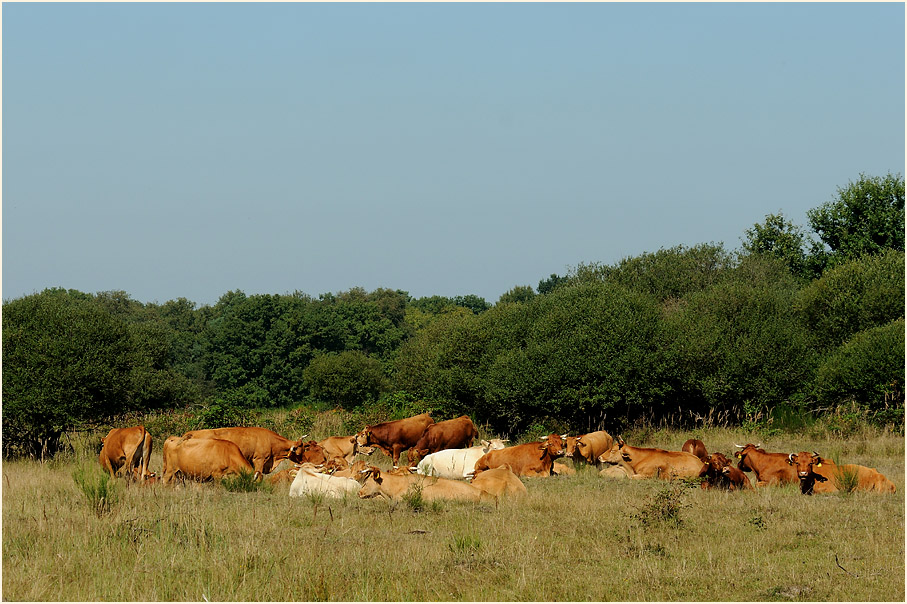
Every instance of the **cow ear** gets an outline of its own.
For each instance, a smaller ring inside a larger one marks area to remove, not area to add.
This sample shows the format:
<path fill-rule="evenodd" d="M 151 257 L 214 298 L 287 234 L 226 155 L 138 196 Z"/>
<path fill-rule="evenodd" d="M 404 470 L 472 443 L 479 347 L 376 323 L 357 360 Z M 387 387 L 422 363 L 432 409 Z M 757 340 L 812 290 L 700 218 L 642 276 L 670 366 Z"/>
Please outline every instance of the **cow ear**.
<path fill-rule="evenodd" d="M 741 458 L 742 456 L 739 450 L 734 453 L 735 458 Z"/>

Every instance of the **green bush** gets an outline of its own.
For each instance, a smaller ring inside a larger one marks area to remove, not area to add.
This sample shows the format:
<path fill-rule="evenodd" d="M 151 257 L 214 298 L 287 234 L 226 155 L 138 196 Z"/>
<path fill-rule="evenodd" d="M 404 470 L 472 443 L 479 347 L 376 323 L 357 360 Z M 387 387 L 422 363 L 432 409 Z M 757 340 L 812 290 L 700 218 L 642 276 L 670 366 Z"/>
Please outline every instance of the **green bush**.
<path fill-rule="evenodd" d="M 256 480 L 254 472 L 246 470 L 240 470 L 239 474 L 231 476 L 226 476 L 221 479 L 220 483 L 223 488 L 230 492 L 254 492 L 262 490 L 269 492 L 272 490 L 272 485 L 262 480 Z"/>
<path fill-rule="evenodd" d="M 873 414 L 883 412 L 888 416 L 890 410 L 899 410 L 903 426 L 904 390 L 905 321 L 901 317 L 882 327 L 872 328 L 858 334 L 832 353 L 818 369 L 817 378 L 817 397 L 820 404 L 827 406 L 835 406 L 852 402 Z"/>

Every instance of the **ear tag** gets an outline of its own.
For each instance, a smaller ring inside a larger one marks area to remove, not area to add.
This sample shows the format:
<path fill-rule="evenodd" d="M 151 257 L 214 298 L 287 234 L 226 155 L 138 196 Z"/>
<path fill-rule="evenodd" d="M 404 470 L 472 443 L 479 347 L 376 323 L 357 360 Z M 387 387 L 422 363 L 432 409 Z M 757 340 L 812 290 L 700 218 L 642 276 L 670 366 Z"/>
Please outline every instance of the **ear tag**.
<path fill-rule="evenodd" d="M 817 462 L 817 467 L 821 467 L 822 465 L 822 464 L 820 461 L 818 464 Z"/>

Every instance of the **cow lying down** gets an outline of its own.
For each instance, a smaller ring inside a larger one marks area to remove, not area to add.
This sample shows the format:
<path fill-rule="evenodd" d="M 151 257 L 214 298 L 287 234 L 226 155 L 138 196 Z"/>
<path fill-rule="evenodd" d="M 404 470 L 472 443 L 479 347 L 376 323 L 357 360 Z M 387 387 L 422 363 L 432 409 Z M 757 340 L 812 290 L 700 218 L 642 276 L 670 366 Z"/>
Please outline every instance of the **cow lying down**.
<path fill-rule="evenodd" d="M 370 466 L 360 472 L 357 479 L 362 485 L 358 492 L 360 498 L 380 497 L 391 500 L 399 500 L 411 490 L 421 489 L 421 496 L 425 501 L 444 500 L 494 501 L 494 496 L 468 483 L 462 481 L 416 475 L 401 475 L 385 472 L 374 466 Z"/>
<path fill-rule="evenodd" d="M 319 473 L 314 465 L 305 462 L 297 470 L 289 491 L 289 497 L 300 497 L 309 494 L 321 494 L 331 497 L 342 497 L 348 493 L 355 493 L 359 491 L 360 485 L 357 481 L 350 478 Z"/>

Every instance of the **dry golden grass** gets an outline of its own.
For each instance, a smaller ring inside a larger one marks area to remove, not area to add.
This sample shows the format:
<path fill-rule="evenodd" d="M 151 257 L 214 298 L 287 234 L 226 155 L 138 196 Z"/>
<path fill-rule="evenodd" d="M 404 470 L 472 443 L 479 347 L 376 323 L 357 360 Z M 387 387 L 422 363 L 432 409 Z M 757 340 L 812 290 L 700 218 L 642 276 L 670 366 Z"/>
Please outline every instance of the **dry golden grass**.
<path fill-rule="evenodd" d="M 836 450 L 843 460 L 877 467 L 897 485 L 897 495 L 843 494 L 805 497 L 794 486 L 737 493 L 685 489 L 675 483 L 602 479 L 589 467 L 572 476 L 525 480 L 529 493 L 524 499 L 491 504 L 444 503 L 416 513 L 403 503 L 352 499 L 319 502 L 304 498 L 289 499 L 286 487 L 272 492 L 230 493 L 218 484 L 188 484 L 178 488 L 128 486 L 110 513 L 98 517 L 71 476 L 78 464 L 98 464 L 87 447 L 74 457 L 44 464 L 25 460 L 3 464 L 3 597 L 8 600 L 196 600 L 271 601 L 338 600 L 351 601 L 448 600 L 462 601 L 805 600 L 831 601 L 904 600 L 904 437 L 871 431 L 848 441 L 780 435 L 764 443 L 768 450 Z M 733 452 L 733 444 L 760 440 L 739 431 L 715 429 L 702 436 L 710 451 Z M 651 435 L 646 445 L 675 449 L 694 433 L 666 432 Z M 152 457 L 152 469 L 160 469 L 160 451 Z M 387 468 L 388 460 L 376 454 L 375 461 Z"/>

